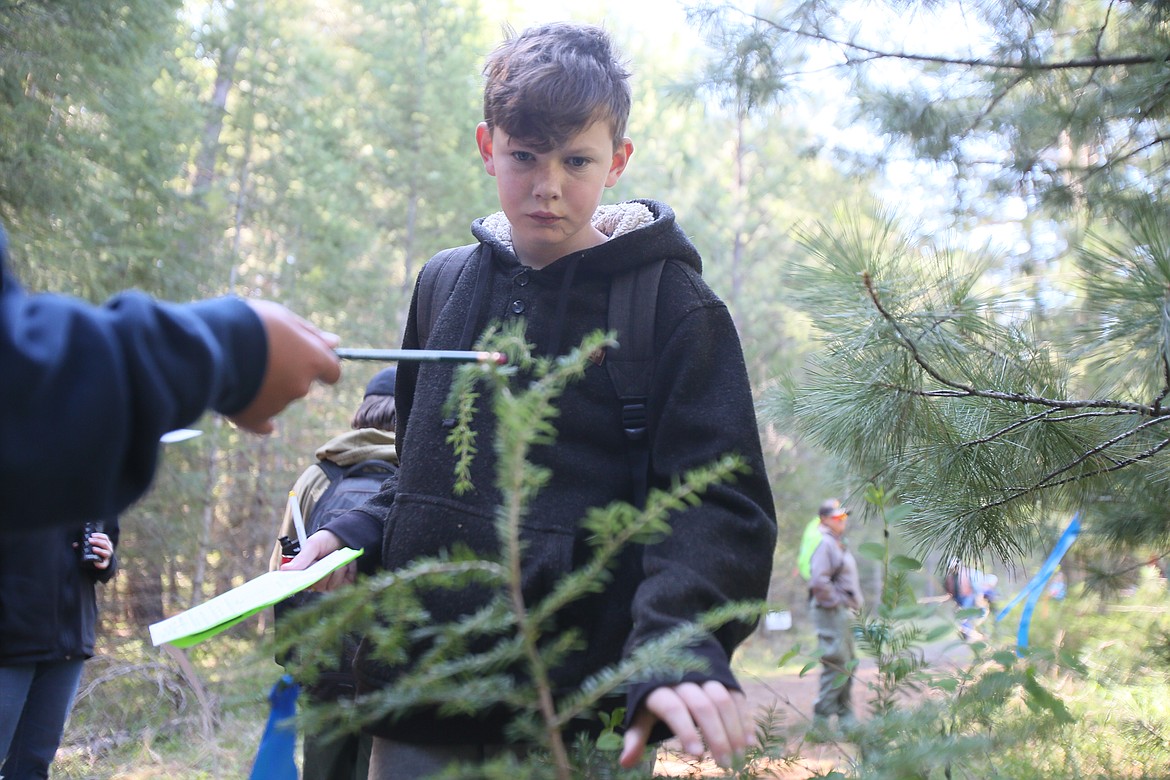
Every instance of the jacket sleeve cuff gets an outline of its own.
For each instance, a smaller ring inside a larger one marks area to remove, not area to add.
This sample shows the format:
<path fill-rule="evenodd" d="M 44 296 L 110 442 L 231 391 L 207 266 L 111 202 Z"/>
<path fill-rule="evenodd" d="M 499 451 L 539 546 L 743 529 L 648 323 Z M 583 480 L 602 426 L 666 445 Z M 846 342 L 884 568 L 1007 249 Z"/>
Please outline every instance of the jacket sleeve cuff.
<path fill-rule="evenodd" d="M 96 582 L 104 584 L 112 580 L 117 572 L 117 556 L 116 554 L 110 558 L 110 564 L 106 569 L 100 570 L 94 570 L 93 575 Z"/>
<path fill-rule="evenodd" d="M 345 546 L 351 549 L 362 549 L 363 553 L 357 562 L 359 572 L 368 575 L 375 573 L 380 568 L 383 524 L 378 518 L 358 509 L 354 509 L 341 515 L 324 526 L 322 530 L 327 530 L 336 535 Z"/>
<path fill-rule="evenodd" d="M 230 416 L 243 410 L 257 395 L 267 370 L 268 356 L 267 336 L 259 316 L 240 298 L 229 296 L 184 304 L 190 312 L 199 318 L 213 334 L 224 353 L 218 367 L 221 377 L 210 404 L 215 411 Z"/>

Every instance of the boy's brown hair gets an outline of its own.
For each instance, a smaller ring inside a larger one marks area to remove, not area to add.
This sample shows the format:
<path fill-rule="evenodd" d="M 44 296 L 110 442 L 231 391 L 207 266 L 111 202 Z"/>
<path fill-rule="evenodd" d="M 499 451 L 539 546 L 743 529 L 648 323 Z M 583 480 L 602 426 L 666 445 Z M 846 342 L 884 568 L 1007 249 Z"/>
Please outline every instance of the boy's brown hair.
<path fill-rule="evenodd" d="M 351 420 L 352 429 L 375 428 L 385 431 L 394 431 L 396 424 L 396 404 L 394 395 L 367 395 Z"/>
<path fill-rule="evenodd" d="M 630 73 L 618 60 L 613 45 L 605 31 L 595 26 L 564 22 L 557 22 L 527 29 L 519 35 L 510 34 L 488 57 L 485 64 L 484 119 L 489 129 L 498 128 L 539 152 L 555 148 L 596 121 L 607 121 L 612 129 L 615 150 L 624 138 L 631 104 Z"/>

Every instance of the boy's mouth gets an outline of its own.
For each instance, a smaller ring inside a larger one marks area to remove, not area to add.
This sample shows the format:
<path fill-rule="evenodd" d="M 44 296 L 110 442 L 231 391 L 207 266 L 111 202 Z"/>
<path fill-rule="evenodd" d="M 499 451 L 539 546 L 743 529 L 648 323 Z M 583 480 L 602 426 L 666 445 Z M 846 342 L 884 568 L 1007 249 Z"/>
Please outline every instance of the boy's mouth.
<path fill-rule="evenodd" d="M 536 212 L 528 214 L 528 217 L 539 224 L 553 224 L 561 218 L 555 214 L 548 212 Z"/>

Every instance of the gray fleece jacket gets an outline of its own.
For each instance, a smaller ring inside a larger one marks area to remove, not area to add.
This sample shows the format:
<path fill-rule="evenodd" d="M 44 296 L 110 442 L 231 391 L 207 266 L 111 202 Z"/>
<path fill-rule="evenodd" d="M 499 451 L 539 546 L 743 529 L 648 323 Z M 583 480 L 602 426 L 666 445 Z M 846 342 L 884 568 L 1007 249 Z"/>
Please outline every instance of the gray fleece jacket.
<path fill-rule="evenodd" d="M 809 589 L 811 597 L 816 606 L 826 610 L 842 607 L 860 609 L 863 599 L 856 559 L 843 540 L 823 524 L 819 527 L 823 538 L 811 557 Z"/>

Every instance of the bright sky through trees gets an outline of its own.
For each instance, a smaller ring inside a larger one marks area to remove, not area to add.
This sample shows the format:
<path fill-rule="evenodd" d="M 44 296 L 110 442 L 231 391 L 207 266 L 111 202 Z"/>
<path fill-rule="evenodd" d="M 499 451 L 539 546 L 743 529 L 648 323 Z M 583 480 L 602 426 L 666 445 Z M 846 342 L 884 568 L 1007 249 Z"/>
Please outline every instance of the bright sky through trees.
<path fill-rule="evenodd" d="M 601 24 L 620 41 L 630 40 L 644 49 L 660 48 L 675 38 L 683 38 L 683 48 L 693 50 L 700 45 L 700 37 L 697 31 L 687 24 L 685 3 L 678 0 L 601 0 L 597 2 L 585 2 L 570 0 L 484 0 L 481 7 L 486 18 L 509 24 L 518 30 L 534 24 L 558 20 L 575 20 Z"/>

